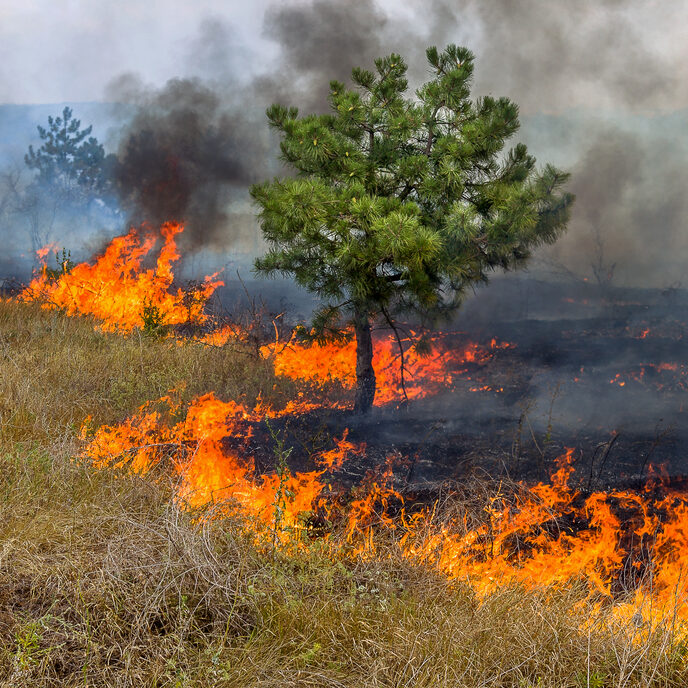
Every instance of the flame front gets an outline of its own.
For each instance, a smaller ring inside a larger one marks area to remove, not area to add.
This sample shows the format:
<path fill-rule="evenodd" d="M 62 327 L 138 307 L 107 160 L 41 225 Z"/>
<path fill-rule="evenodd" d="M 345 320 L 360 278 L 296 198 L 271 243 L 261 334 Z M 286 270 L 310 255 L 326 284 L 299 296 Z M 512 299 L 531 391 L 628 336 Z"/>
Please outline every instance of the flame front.
<path fill-rule="evenodd" d="M 688 559 L 688 497 L 673 492 L 657 499 L 632 492 L 595 492 L 586 497 L 569 487 L 575 450 L 569 449 L 560 459 L 549 484 L 541 483 L 513 494 L 496 493 L 484 507 L 482 520 L 474 522 L 475 514 L 466 509 L 448 519 L 438 515 L 437 507 L 401 508 L 397 517 L 389 516 L 389 503 L 404 501 L 394 487 L 393 462 L 389 461 L 360 486 L 350 501 L 331 498 L 326 475 L 338 470 L 351 456 L 365 453 L 365 446 L 348 441 L 346 434 L 318 456 L 321 470 L 257 475 L 249 441 L 265 418 L 285 415 L 259 408 L 252 410 L 209 394 L 194 400 L 183 419 L 174 423 L 168 420 L 179 411 L 168 398 L 144 407 L 123 425 L 98 428 L 83 454 L 97 466 L 126 465 L 138 473 L 149 473 L 155 466 L 166 465 L 178 475 L 177 499 L 192 507 L 217 503 L 244 516 L 248 527 L 258 537 L 299 549 L 303 544 L 304 525 L 315 512 L 322 511 L 343 524 L 345 539 L 329 541 L 332 547 L 347 548 L 332 556 L 371 556 L 381 540 L 392 536 L 404 558 L 437 568 L 449 578 L 464 580 L 482 595 L 502 586 L 516 584 L 528 589 L 566 586 L 577 580 L 592 599 L 615 599 L 621 578 L 630 570 L 636 578 L 636 587 L 617 600 L 615 613 L 629 617 L 639 614 L 653 623 L 670 611 L 688 621 L 685 563 Z"/>
<path fill-rule="evenodd" d="M 401 356 L 395 337 L 390 334 L 375 336 L 373 364 L 376 373 L 377 389 L 374 405 L 380 406 L 406 399 L 414 400 L 438 393 L 441 389 L 450 387 L 460 375 L 465 374 L 467 364 L 482 365 L 490 359 L 494 349 L 505 348 L 510 345 L 492 340 L 488 349 L 474 343 L 469 343 L 459 348 L 450 348 L 441 334 L 431 340 L 429 354 L 420 354 L 406 339 L 404 354 L 404 383 L 402 387 Z M 340 342 L 304 344 L 292 341 L 286 346 L 275 344 L 262 347 L 261 352 L 265 357 L 273 357 L 276 374 L 322 386 L 330 382 L 336 382 L 346 389 L 353 389 L 356 383 L 356 343 L 352 341 Z M 471 391 L 493 391 L 489 386 L 480 389 L 472 387 Z"/>
<path fill-rule="evenodd" d="M 406 505 L 394 486 L 393 456 L 350 495 L 335 497 L 330 484 L 351 457 L 365 455 L 366 445 L 350 441 L 347 432 L 312 457 L 317 469 L 292 473 L 285 463 L 269 474 L 260 474 L 252 450 L 258 433 L 262 444 L 268 443 L 266 420 L 319 408 L 317 402 L 294 399 L 280 411 L 220 400 L 212 393 L 196 398 L 185 410 L 170 396 L 147 404 L 121 425 L 100 427 L 88 438 L 83 455 L 96 466 L 114 465 L 152 476 L 157 467 L 176 478 L 176 499 L 192 508 L 213 504 L 240 514 L 257 538 L 299 549 L 313 514 L 324 514 L 330 523 L 340 523 L 344 537 L 337 540 L 321 533 L 333 549 L 333 556 L 369 556 L 391 538 L 404 558 L 434 567 L 450 578 L 466 581 L 481 595 L 500 585 L 519 585 L 527 588 L 560 587 L 577 580 L 592 598 L 616 602 L 617 615 L 655 623 L 673 609 L 680 619 L 688 620 L 684 568 L 688 557 L 688 497 L 665 490 L 662 497 L 621 491 L 583 495 L 570 487 L 574 450 L 562 456 L 550 483 L 492 496 L 479 519 L 473 510 L 456 508 L 451 518 L 436 505 L 421 508 Z M 173 263 L 179 259 L 175 237 L 184 229 L 178 224 L 165 224 L 159 235 L 135 230 L 115 239 L 93 264 L 82 263 L 56 274 L 44 269 L 21 294 L 19 299 L 43 301 L 43 306 L 94 317 L 102 330 L 126 333 L 144 325 L 145 308 L 155 308 L 165 324 L 208 323 L 204 305 L 221 282 L 210 276 L 193 295 L 173 287 Z M 429 355 L 422 356 L 405 341 L 405 396 L 402 389 L 399 344 L 392 336 L 376 338 L 374 364 L 378 382 L 377 405 L 432 395 L 491 359 L 494 350 L 508 345 L 492 341 L 488 348 L 471 343 L 452 349 L 445 337 L 432 340 Z M 276 373 L 323 389 L 330 380 L 349 390 L 355 386 L 355 343 L 305 344 L 293 341 L 262 346 L 261 354 L 272 361 Z M 683 366 L 671 363 L 645 366 L 609 381 L 622 386 L 667 372 L 684 374 Z M 239 326 L 227 325 L 204 334 L 205 343 L 217 345 L 247 336 Z M 144 269 L 143 262 L 161 237 L 163 242 L 154 267 Z M 499 391 L 503 389 L 481 384 L 468 388 L 472 391 Z M 620 595 L 624 579 L 634 584 Z"/>
<path fill-rule="evenodd" d="M 56 276 L 44 265 L 42 270 L 18 296 L 23 301 L 41 301 L 44 308 L 62 309 L 69 315 L 85 315 L 94 317 L 103 331 L 126 333 L 144 326 L 145 309 L 153 309 L 166 326 L 191 322 L 202 324 L 207 319 L 203 309 L 209 297 L 223 283 L 212 276 L 206 277 L 200 288 L 192 293 L 180 289 L 171 290 L 174 278 L 172 264 L 180 258 L 175 237 L 183 231 L 183 225 L 175 223 L 166 223 L 161 227 L 160 235 L 132 228 L 127 234 L 114 238 L 93 264 L 79 263 L 69 270 L 64 269 Z M 143 260 L 153 249 L 161 237 L 163 241 L 154 268 L 143 269 Z M 39 257 L 44 258 L 52 247 L 45 247 L 46 251 L 39 251 Z"/>

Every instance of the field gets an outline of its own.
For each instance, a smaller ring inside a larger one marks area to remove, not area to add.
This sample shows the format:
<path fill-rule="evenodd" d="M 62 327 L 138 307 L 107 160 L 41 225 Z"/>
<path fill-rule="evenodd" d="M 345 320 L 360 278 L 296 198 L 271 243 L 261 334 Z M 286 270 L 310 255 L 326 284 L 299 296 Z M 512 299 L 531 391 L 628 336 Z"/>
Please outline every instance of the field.
<path fill-rule="evenodd" d="M 74 318 L 30 304 L 0 303 L 1 375 L 0 380 L 2 525 L 0 581 L 0 682 L 7 686 L 499 686 L 684 686 L 688 678 L 685 635 L 670 612 L 653 621 L 619 615 L 607 597 L 590 595 L 589 586 L 574 579 L 566 585 L 524 586 L 514 582 L 480 594 L 465 581 L 445 576 L 435 567 L 405 557 L 394 530 L 384 531 L 364 554 L 355 554 L 336 520 L 327 536 L 302 539 L 297 549 L 281 546 L 280 538 L 255 537 L 240 514 L 211 504 L 193 509 L 174 499 L 177 477 L 163 470 L 141 476 L 113 468 L 97 469 L 82 458 L 81 422 L 90 415 L 94 424 L 122 422 L 143 403 L 178 388 L 181 405 L 206 392 L 251 405 L 258 399 L 278 407 L 298 392 L 299 383 L 275 376 L 271 363 L 239 347 L 215 347 L 142 336 L 138 330 L 126 336 L 97 332 L 88 319 Z M 444 502 L 439 509 L 481 509 L 497 485 L 474 485 L 475 504 Z"/>

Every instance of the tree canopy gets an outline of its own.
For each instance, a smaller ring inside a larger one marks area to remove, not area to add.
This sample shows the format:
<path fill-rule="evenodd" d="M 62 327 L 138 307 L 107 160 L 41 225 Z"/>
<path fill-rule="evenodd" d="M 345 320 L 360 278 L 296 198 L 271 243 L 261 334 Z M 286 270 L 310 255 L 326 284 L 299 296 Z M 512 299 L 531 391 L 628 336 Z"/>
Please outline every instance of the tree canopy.
<path fill-rule="evenodd" d="M 495 268 L 510 269 L 524 264 L 534 248 L 554 241 L 566 227 L 573 196 L 562 189 L 569 175 L 547 164 L 540 171 L 522 143 L 505 152 L 505 143 L 519 129 L 518 106 L 507 98 L 484 97 L 469 99 L 475 59 L 468 49 L 450 44 L 442 53 L 432 46 L 426 53 L 433 77 L 408 98 L 407 65 L 397 53 L 375 60 L 375 71 L 357 68 L 352 71 L 353 88 L 332 80 L 329 97 L 331 113 L 300 116 L 297 108 L 274 104 L 266 111 L 269 122 L 281 135 L 281 157 L 297 174 L 256 185 L 251 189 L 269 251 L 254 264 L 258 272 L 289 275 L 324 301 L 312 320 L 313 336 L 321 336 L 353 323 L 358 345 L 356 406 L 360 411 L 371 407 L 375 391 L 370 324 L 381 316 L 389 325 L 403 313 L 418 312 L 426 316 L 454 310 L 468 286 L 485 281 Z"/>
<path fill-rule="evenodd" d="M 71 108 L 65 107 L 61 117 L 48 116 L 48 127 L 37 126 L 40 138 L 43 142 L 37 150 L 31 144 L 24 160 L 27 167 L 37 172 L 37 180 L 40 185 L 58 187 L 65 193 L 97 194 L 105 192 L 110 183 L 109 170 L 114 160 L 114 156 L 106 156 L 103 147 L 95 137 L 91 136 L 92 126 L 80 130 L 81 121 L 73 117 Z"/>

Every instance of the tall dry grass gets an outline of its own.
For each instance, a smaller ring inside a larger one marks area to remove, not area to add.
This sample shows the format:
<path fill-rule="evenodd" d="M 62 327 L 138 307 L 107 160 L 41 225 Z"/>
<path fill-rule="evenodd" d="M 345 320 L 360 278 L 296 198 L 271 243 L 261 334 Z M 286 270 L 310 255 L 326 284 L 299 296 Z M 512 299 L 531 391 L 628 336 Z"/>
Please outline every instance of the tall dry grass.
<path fill-rule="evenodd" d="M 167 394 L 172 389 L 177 389 L 183 401 L 212 390 L 222 397 L 253 404 L 259 395 L 265 400 L 277 404 L 293 395 L 293 383 L 275 377 L 270 363 L 256 356 L 251 348 L 239 343 L 224 347 L 214 347 L 196 343 L 180 344 L 173 339 L 157 339 L 146 337 L 138 332 L 126 337 L 98 332 L 90 319 L 69 318 L 56 311 L 43 310 L 36 304 L 19 304 L 0 301 L 0 424 L 0 442 L 44 443 L 65 435 L 71 436 L 87 415 L 93 415 L 93 423 L 115 423 L 132 413 L 139 405 Z"/>
<path fill-rule="evenodd" d="M 79 423 L 90 413 L 99 423 L 120 420 L 142 403 L 184 383 L 187 397 L 215 389 L 221 396 L 243 399 L 290 394 L 264 363 L 238 350 L 179 347 L 170 342 L 96 334 L 89 323 L 23 305 L 0 304 L 0 686 L 215 686 L 242 687 L 329 686 L 402 688 L 497 687 L 688 686 L 687 646 L 668 622 L 650 630 L 619 622 L 603 608 L 596 610 L 574 583 L 566 589 L 529 591 L 507 586 L 481 599 L 464 583 L 449 582 L 434 571 L 403 559 L 392 536 L 367 560 L 329 556 L 322 540 L 314 539 L 297 558 L 257 546 L 240 522 L 217 514 L 215 519 L 179 507 L 172 498 L 174 487 L 163 474 L 154 482 L 110 471 L 97 471 L 76 461 Z"/>

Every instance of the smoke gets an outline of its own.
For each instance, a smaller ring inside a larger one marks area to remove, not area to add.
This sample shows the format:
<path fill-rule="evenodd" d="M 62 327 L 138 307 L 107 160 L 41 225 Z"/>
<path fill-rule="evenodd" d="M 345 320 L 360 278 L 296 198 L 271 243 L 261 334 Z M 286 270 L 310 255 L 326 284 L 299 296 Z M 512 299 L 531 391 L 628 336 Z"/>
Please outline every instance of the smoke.
<path fill-rule="evenodd" d="M 508 96 L 519 104 L 538 161 L 551 160 L 573 173 L 570 187 L 577 197 L 568 235 L 542 254 L 556 259 L 566 271 L 616 283 L 663 287 L 683 280 L 688 253 L 685 228 L 688 208 L 683 188 L 687 170 L 685 118 L 670 115 L 688 104 L 684 87 L 688 74 L 685 45 L 677 43 L 672 24 L 687 11 L 677 3 L 652 3 L 588 0 L 572 3 L 511 0 L 449 2 L 435 0 L 430 11 L 428 39 L 441 44 L 452 41 L 455 28 L 468 24 L 474 33 L 467 43 L 476 53 L 476 77 L 474 92 Z M 528 118 L 551 112 L 551 118 L 528 127 Z"/>
<path fill-rule="evenodd" d="M 642 137 L 621 128 L 600 124 L 589 128 L 591 139 L 572 169 L 571 190 L 578 196 L 569 231 L 547 254 L 557 262 L 580 276 L 589 275 L 600 282 L 641 286 L 665 287 L 685 282 L 688 241 L 685 228 L 688 217 L 688 201 L 684 189 L 686 170 L 686 150 L 673 139 L 659 132 Z"/>
<path fill-rule="evenodd" d="M 109 97 L 136 104 L 136 113 L 120 140 L 118 183 L 133 221 L 185 220 L 194 247 L 226 247 L 234 242 L 231 215 L 239 204 L 246 213 L 249 185 L 273 174 L 289 174 L 277 164 L 277 140 L 268 132 L 263 110 L 273 101 L 298 106 L 301 112 L 326 111 L 329 80 L 347 80 L 354 65 L 370 67 L 376 57 L 398 51 L 407 59 L 412 86 L 428 78 L 424 52 L 428 44 L 465 43 L 476 53 L 475 94 L 507 95 L 521 105 L 524 120 L 538 113 L 570 113 L 583 106 L 593 110 L 644 111 L 673 108 L 687 71 L 655 39 L 671 25 L 671 12 L 639 2 L 583 0 L 575 3 L 498 0 L 488 3 L 476 0 L 416 2 L 399 9 L 380 0 L 342 3 L 331 0 L 268 5 L 263 18 L 263 38 L 274 48 L 275 59 L 263 58 L 239 38 L 241 32 L 219 16 L 205 19 L 187 52 L 189 67 L 206 78 L 178 78 L 156 91 L 124 79 L 110 89 Z M 686 168 L 679 152 L 651 130 L 648 137 L 608 118 L 587 118 L 585 127 L 548 123 L 557 131 L 533 131 L 530 142 L 542 162 L 561 158 L 560 146 L 572 151 L 564 166 L 573 171 L 572 189 L 578 198 L 569 235 L 553 253 L 573 270 L 588 272 L 594 262 L 616 263 L 616 276 L 658 283 L 669 255 L 688 257 L 688 248 L 681 236 L 686 207 L 678 182 Z"/>
<path fill-rule="evenodd" d="M 347 79 L 355 64 L 369 64 L 384 51 L 380 38 L 388 21 L 371 0 L 348 6 L 325 0 L 317 0 L 312 5 L 271 7 L 264 18 L 264 35 L 279 46 L 279 69 L 269 69 L 250 74 L 251 53 L 237 38 L 232 28 L 217 18 L 205 20 L 189 54 L 189 62 L 208 77 L 203 80 L 194 77 L 173 79 L 160 89 L 145 87 L 137 77 L 125 74 L 111 83 L 106 92 L 109 100 L 133 106 L 135 112 L 120 135 L 118 147 L 117 187 L 131 223 L 159 224 L 169 220 L 185 222 L 185 249 L 226 248 L 236 242 L 241 224 L 232 216 L 246 209 L 249 185 L 276 173 L 290 174 L 277 166 L 277 140 L 269 134 L 264 111 L 273 102 L 296 104 L 305 112 L 325 109 L 330 79 Z"/>
<path fill-rule="evenodd" d="M 286 81 L 287 94 L 298 89 L 302 105 L 320 101 L 330 79 L 347 79 L 353 66 L 371 66 L 374 58 L 397 51 L 407 59 L 412 84 L 418 85 L 428 76 L 425 47 L 455 43 L 468 46 L 476 55 L 475 92 L 509 96 L 519 103 L 523 113 L 558 112 L 571 107 L 605 108 L 670 109 L 688 106 L 688 97 L 682 88 L 688 76 L 687 59 L 677 59 L 677 51 L 687 58 L 684 42 L 676 35 L 675 26 L 680 16 L 688 20 L 688 9 L 677 0 L 660 4 L 629 0 L 582 0 L 573 3 L 561 0 L 544 3 L 537 0 L 413 0 L 402 7 L 388 0 L 367 0 L 346 4 L 330 0 L 314 0 L 295 4 L 280 3 L 268 8 L 264 18 L 264 35 L 280 47 L 278 76 L 270 82 Z"/>
<path fill-rule="evenodd" d="M 688 5 L 680 0 L 649 1 L 643 0 L 490 0 L 411 0 L 406 3 L 378 0 L 345 3 L 338 0 L 263 0 L 252 10 L 229 12 L 218 3 L 213 14 L 204 14 L 190 37 L 178 26 L 171 48 L 176 78 L 150 86 L 128 73 L 113 80 L 105 93 L 119 122 L 107 143 L 118 155 L 117 186 L 128 223 L 180 220 L 186 222 L 185 250 L 262 252 L 259 233 L 247 189 L 255 182 L 292 172 L 280 165 L 278 139 L 268 128 L 264 110 L 274 101 L 299 108 L 302 114 L 327 111 L 328 82 L 333 79 L 347 81 L 353 66 L 372 67 L 375 58 L 396 51 L 406 58 L 412 90 L 430 76 L 424 54 L 427 46 L 454 43 L 468 46 L 477 56 L 473 95 L 506 95 L 520 105 L 524 129 L 514 138 L 526 141 L 540 163 L 551 162 L 574 173 L 570 188 L 578 195 L 569 233 L 546 255 L 589 277 L 593 263 L 615 265 L 614 278 L 630 284 L 662 285 L 680 280 L 688 255 L 685 227 L 687 212 L 681 180 L 686 176 L 685 108 L 687 104 L 688 49 L 677 28 L 688 21 Z M 150 38 L 135 43 L 154 52 L 129 53 L 128 67 L 139 63 L 149 79 L 152 66 L 162 64 L 159 34 L 144 26 L 131 27 L 131 38 Z M 103 75 L 80 54 L 78 78 L 90 83 Z M 107 40 L 119 51 L 118 32 L 112 31 Z M 126 14 L 117 12 L 117 26 L 125 27 Z M 1 141 L 15 141 L 14 131 Z M 185 22 L 195 14 L 185 9 Z"/>
<path fill-rule="evenodd" d="M 371 67 L 375 58 L 394 51 L 389 35 L 390 21 L 373 0 L 361 0 L 355 3 L 339 3 L 332 0 L 315 0 L 311 3 L 296 5 L 279 4 L 269 8 L 264 16 L 264 35 L 280 47 L 280 68 L 276 74 L 263 75 L 256 81 L 260 92 L 271 99 L 296 105 L 304 112 L 326 110 L 330 80 L 348 81 L 354 66 Z"/>
<path fill-rule="evenodd" d="M 130 79 L 122 79 L 110 88 L 111 95 L 125 96 L 136 104 L 136 112 L 123 135 L 119 146 L 116 182 L 124 206 L 133 225 L 143 222 L 159 224 L 165 221 L 185 222 L 187 239 L 196 247 L 227 243 L 228 221 L 228 207 L 234 197 L 257 179 L 260 172 L 260 149 L 251 130 L 251 124 L 232 103 L 228 103 L 211 87 L 197 79 L 173 79 L 163 89 L 142 93 Z"/>
<path fill-rule="evenodd" d="M 535 0 L 497 0 L 490 2 L 466 0 L 450 4 L 454 11 L 454 23 L 443 17 L 444 26 L 452 26 L 467 14 L 475 17 L 482 29 L 477 49 L 480 75 L 477 85 L 513 97 L 526 111 L 559 110 L 570 107 L 585 106 L 597 109 L 608 107 L 672 107 L 686 77 L 686 66 L 676 64 L 675 56 L 662 52 L 662 45 L 671 41 L 671 22 L 676 20 L 677 3 L 647 3 L 636 0 L 579 0 L 575 2 L 539 2 Z M 443 6 L 446 15 L 448 4 L 443 0 L 437 0 L 435 4 Z"/>

